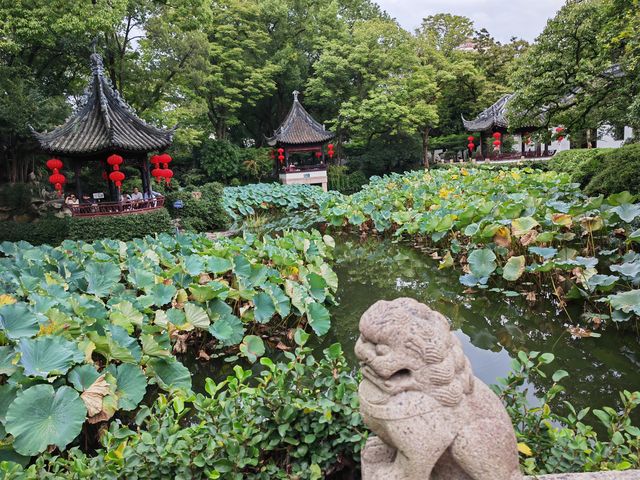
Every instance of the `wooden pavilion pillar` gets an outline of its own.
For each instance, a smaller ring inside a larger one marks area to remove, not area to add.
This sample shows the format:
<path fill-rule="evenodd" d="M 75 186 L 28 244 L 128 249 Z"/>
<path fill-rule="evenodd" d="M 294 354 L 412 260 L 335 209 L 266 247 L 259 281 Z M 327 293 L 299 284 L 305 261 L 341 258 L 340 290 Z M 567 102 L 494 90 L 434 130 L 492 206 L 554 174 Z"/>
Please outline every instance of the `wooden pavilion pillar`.
<path fill-rule="evenodd" d="M 79 160 L 75 159 L 73 161 L 75 180 L 76 197 L 80 202 L 82 199 L 82 190 L 80 178 L 81 169 L 81 165 Z"/>
<path fill-rule="evenodd" d="M 479 150 L 480 156 L 484 162 L 485 159 L 483 151 L 483 133 L 484 132 L 480 131 Z"/>

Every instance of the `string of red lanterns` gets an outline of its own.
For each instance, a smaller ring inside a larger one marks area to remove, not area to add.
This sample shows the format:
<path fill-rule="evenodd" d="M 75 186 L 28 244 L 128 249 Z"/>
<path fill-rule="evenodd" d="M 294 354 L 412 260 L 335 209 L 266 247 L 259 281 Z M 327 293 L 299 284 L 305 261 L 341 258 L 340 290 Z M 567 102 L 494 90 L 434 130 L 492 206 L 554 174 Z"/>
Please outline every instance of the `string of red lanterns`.
<path fill-rule="evenodd" d="M 120 189 L 125 178 L 125 174 L 120 171 L 120 166 L 123 162 L 123 157 L 117 154 L 113 154 L 107 158 L 107 163 L 112 167 L 113 171 L 109 173 L 109 179 L 115 184 L 118 189 Z"/>
<path fill-rule="evenodd" d="M 151 171 L 152 175 L 156 180 L 159 184 L 164 178 L 165 183 L 169 184 L 171 179 L 174 175 L 172 170 L 168 168 L 168 164 L 172 161 L 172 157 L 165 153 L 159 155 L 155 155 L 151 157 L 150 162 L 155 166 Z M 160 165 L 160 164 L 162 164 L 162 169 Z"/>
<path fill-rule="evenodd" d="M 494 132 L 492 136 L 494 139 L 493 143 L 494 147 L 495 150 L 499 150 L 502 143 L 500 139 L 501 139 L 502 135 L 500 132 Z"/>
<path fill-rule="evenodd" d="M 278 148 L 277 153 L 278 151 L 278 159 L 281 164 L 284 162 L 285 158 L 284 153 L 284 149 L 282 148 Z"/>
<path fill-rule="evenodd" d="M 330 143 L 329 145 L 328 143 L 328 154 L 330 159 L 332 159 L 335 153 L 334 150 L 334 145 Z"/>
<path fill-rule="evenodd" d="M 563 133 L 565 129 L 563 128 L 565 127 L 557 127 L 556 130 L 557 140 L 558 142 L 562 142 L 564 140 L 564 136 Z"/>
<path fill-rule="evenodd" d="M 469 136 L 467 140 L 468 140 L 468 147 L 471 153 L 472 152 L 473 152 L 475 148 L 475 146 L 474 142 L 475 138 L 473 136 Z"/>
<path fill-rule="evenodd" d="M 51 158 L 45 163 L 48 169 L 52 170 L 52 174 L 49 178 L 49 182 L 53 185 L 55 190 L 61 195 L 63 186 L 66 182 L 66 177 L 59 172 L 63 167 L 63 162 L 59 159 L 55 158 Z"/>

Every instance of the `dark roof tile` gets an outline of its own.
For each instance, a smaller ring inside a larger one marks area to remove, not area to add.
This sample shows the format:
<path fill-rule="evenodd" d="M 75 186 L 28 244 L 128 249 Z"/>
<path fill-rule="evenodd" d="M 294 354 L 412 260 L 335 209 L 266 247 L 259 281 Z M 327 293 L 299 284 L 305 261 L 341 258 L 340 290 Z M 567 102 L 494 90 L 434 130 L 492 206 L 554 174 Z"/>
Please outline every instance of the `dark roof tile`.
<path fill-rule="evenodd" d="M 323 143 L 331 139 L 335 136 L 332 132 L 325 130 L 324 126 L 311 117 L 298 100 L 298 91 L 294 92 L 294 100 L 293 105 L 287 116 L 279 128 L 274 132 L 274 136 L 267 139 L 269 145 L 284 144 L 288 144 L 297 145 L 304 144 Z"/>
<path fill-rule="evenodd" d="M 104 75 L 102 58 L 94 52 L 91 56 L 92 64 L 92 78 L 76 111 L 60 126 L 49 132 L 39 133 L 32 130 L 42 149 L 50 154 L 67 155 L 75 155 L 117 151 L 142 152 L 165 149 L 171 145 L 175 129 L 160 129 L 145 123 L 124 100 Z"/>

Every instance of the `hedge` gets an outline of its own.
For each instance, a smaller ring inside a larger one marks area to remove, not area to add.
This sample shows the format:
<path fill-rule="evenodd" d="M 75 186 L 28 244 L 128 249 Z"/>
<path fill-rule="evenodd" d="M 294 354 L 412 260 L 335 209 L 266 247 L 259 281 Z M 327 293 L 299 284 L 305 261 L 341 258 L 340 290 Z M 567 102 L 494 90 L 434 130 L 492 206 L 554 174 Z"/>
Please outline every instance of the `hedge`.
<path fill-rule="evenodd" d="M 55 245 L 59 244 L 68 236 L 69 222 L 69 218 L 60 218 L 52 217 L 33 222 L 23 223 L 12 221 L 6 221 L 0 222 L 0 242 L 7 241 L 11 242 L 26 241 L 34 245 L 48 244 Z"/>
<path fill-rule="evenodd" d="M 71 217 L 59 218 L 51 217 L 28 223 L 20 223 L 12 221 L 0 222 L 0 242 L 5 241 L 13 242 L 26 241 L 34 245 L 48 244 L 56 246 L 66 239 L 90 241 L 106 238 L 124 240 L 129 240 L 160 232 L 170 232 L 172 228 L 171 219 L 165 208 L 150 212 L 144 212 L 114 216 L 94 217 Z"/>
<path fill-rule="evenodd" d="M 68 239 L 90 241 L 103 238 L 116 239 L 126 241 L 152 234 L 172 231 L 171 219 L 166 209 L 162 208 L 158 210 L 113 216 L 91 217 L 73 217 L 69 219 Z"/>
<path fill-rule="evenodd" d="M 640 144 L 635 144 L 616 149 L 611 149 L 606 152 L 603 164 L 598 166 L 597 172 L 585 187 L 584 192 L 588 195 L 609 194 L 616 193 L 627 190 L 633 193 L 640 193 Z"/>
<path fill-rule="evenodd" d="M 343 166 L 329 166 L 328 171 L 328 189 L 338 191 L 343 194 L 349 195 L 355 193 L 360 190 L 364 184 L 368 183 L 368 180 L 365 174 L 359 170 L 349 173 L 347 171 L 347 167 Z"/>
<path fill-rule="evenodd" d="M 615 149 L 578 149 L 559 152 L 551 161 L 549 165 L 552 170 L 569 173 L 573 182 L 580 183 L 586 195 L 595 195 L 602 194 L 607 195 L 627 190 L 633 193 L 640 193 L 640 144 L 634 144 Z"/>
<path fill-rule="evenodd" d="M 580 183 L 582 187 L 586 186 L 599 169 L 608 150 L 609 149 L 573 149 L 559 152 L 553 157 L 549 163 L 549 168 L 554 171 L 568 173 L 571 177 L 572 181 L 576 183 Z"/>

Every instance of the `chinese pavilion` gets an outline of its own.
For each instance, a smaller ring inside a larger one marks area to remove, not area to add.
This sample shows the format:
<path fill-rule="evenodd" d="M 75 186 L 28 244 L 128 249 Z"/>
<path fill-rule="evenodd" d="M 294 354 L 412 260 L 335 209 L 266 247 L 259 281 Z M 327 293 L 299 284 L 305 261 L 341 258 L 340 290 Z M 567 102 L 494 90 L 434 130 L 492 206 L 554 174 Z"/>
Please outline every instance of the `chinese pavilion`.
<path fill-rule="evenodd" d="M 40 133 L 32 131 L 42 150 L 55 157 L 47 162 L 47 167 L 53 170 L 50 180 L 61 193 L 66 178 L 59 172 L 64 166 L 63 160 L 68 161 L 75 174 L 75 193 L 80 202 L 70 207 L 74 215 L 107 215 L 152 209 L 162 207 L 164 199 L 153 192 L 151 186 L 151 175 L 168 182 L 173 174 L 167 165 L 172 159 L 167 155 L 154 155 L 151 159 L 155 169 L 150 170 L 149 152 L 165 150 L 171 145 L 175 129 L 161 129 L 145 123 L 124 100 L 105 75 L 102 57 L 94 52 L 91 56 L 92 77 L 76 110 L 63 124 L 49 132 Z M 83 190 L 80 178 L 80 168 L 90 162 L 101 168 L 111 202 L 105 200 L 104 192 L 93 192 L 90 198 Z M 132 166 L 140 171 L 143 199 L 124 203 L 120 191 L 126 175 L 120 169 L 121 165 Z"/>
<path fill-rule="evenodd" d="M 483 111 L 473 120 L 469 121 L 462 117 L 462 120 L 465 128 L 468 132 L 480 134 L 479 153 L 479 158 L 492 157 L 502 159 L 525 157 L 543 157 L 549 155 L 548 144 L 544 144 L 544 151 L 540 152 L 540 145 L 536 144 L 534 152 L 527 152 L 527 145 L 532 143 L 531 136 L 531 132 L 538 129 L 534 127 L 523 128 L 510 132 L 507 116 L 507 106 L 515 94 L 507 94 L 502 97 L 495 103 Z M 515 134 L 519 139 L 521 146 L 521 153 L 516 153 L 512 152 L 500 153 L 501 137 L 509 132 Z M 485 152 L 483 140 L 488 136 L 492 136 L 494 140 L 495 153 Z M 469 147 L 472 147 L 473 143 L 472 137 L 469 137 L 470 144 Z"/>
<path fill-rule="evenodd" d="M 272 154 L 281 184 L 319 184 L 326 192 L 327 188 L 327 167 L 325 159 L 325 146 L 335 135 L 328 131 L 305 110 L 298 98 L 300 92 L 294 91 L 293 105 L 282 124 L 266 142 L 273 148 Z M 327 153 L 330 158 L 334 156 L 333 144 L 327 144 Z"/>

